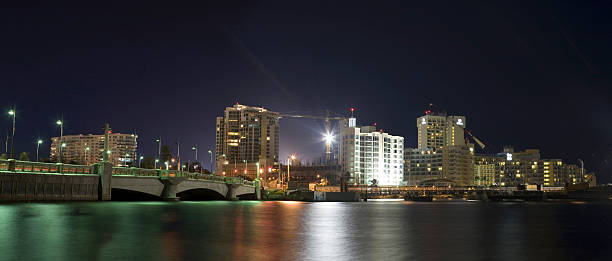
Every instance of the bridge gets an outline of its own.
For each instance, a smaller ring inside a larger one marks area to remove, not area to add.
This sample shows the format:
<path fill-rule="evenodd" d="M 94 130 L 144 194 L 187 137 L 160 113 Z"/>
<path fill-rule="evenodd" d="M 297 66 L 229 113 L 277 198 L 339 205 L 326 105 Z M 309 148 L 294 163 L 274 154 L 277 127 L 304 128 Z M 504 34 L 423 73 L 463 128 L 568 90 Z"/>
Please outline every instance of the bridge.
<path fill-rule="evenodd" d="M 179 200 L 181 195 L 187 195 L 191 192 L 204 192 L 217 198 L 224 198 L 228 200 L 235 200 L 241 197 L 246 197 L 260 199 L 257 181 L 255 182 L 233 177 L 227 177 L 174 170 L 166 170 L 114 167 L 108 162 L 102 162 L 90 165 L 77 165 L 57 163 L 47 163 L 11 160 L 0 160 L 0 201 L 57 200 L 111 200 L 113 192 L 125 195 L 145 195 L 151 198 L 174 201 Z"/>

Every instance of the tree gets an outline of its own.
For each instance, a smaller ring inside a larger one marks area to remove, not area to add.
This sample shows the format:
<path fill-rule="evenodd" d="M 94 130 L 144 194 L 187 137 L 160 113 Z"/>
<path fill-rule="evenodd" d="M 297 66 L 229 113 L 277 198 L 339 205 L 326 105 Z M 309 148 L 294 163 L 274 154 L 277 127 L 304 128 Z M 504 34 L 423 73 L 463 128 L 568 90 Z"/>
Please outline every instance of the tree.
<path fill-rule="evenodd" d="M 164 162 L 170 162 L 170 161 L 173 157 L 168 146 L 169 145 L 163 145 L 161 149 L 161 150 L 160 162 L 163 166 Z"/>
<path fill-rule="evenodd" d="M 29 161 L 29 157 L 27 152 L 22 152 L 20 155 L 19 160 L 22 161 Z"/>
<path fill-rule="evenodd" d="M 192 161 L 194 162 L 189 162 L 188 165 L 186 161 L 186 163 L 188 167 L 188 171 L 191 172 L 200 172 L 200 171 L 202 167 L 201 163 L 197 161 Z"/>
<path fill-rule="evenodd" d="M 7 159 L 7 155 L 8 154 L 4 153 L 0 155 L 0 159 Z"/>
<path fill-rule="evenodd" d="M 379 184 L 378 183 L 377 179 L 373 179 L 371 182 L 372 185 L 370 186 L 375 187 Z"/>
<path fill-rule="evenodd" d="M 154 165 L 154 161 L 152 157 L 147 157 L 149 156 L 145 157 L 144 157 L 140 165 L 140 168 L 153 169 L 155 164 Z"/>

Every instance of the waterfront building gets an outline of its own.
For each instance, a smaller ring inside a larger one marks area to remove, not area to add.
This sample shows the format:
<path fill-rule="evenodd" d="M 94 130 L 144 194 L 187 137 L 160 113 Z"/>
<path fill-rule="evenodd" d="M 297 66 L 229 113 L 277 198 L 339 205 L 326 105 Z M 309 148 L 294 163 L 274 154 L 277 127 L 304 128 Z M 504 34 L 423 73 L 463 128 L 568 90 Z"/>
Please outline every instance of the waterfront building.
<path fill-rule="evenodd" d="M 62 160 L 64 163 L 93 164 L 102 160 L 104 149 L 104 135 L 87 134 L 87 135 L 80 134 L 78 135 L 63 135 L 62 142 L 66 145 L 62 150 Z M 110 133 L 109 138 L 108 147 L 110 151 L 109 161 L 115 166 L 125 166 L 132 165 L 136 160 L 137 141 L 138 135 L 132 134 Z M 51 138 L 50 156 L 53 161 L 59 161 L 59 156 L 60 136 Z"/>
<path fill-rule="evenodd" d="M 239 176 L 251 179 L 255 179 L 257 175 L 257 163 L 259 163 L 260 169 L 268 169 L 279 165 L 279 113 L 270 111 L 260 107 L 254 107 L 236 104 L 234 106 L 226 108 L 222 117 L 217 117 L 216 122 L 216 175 Z"/>
<path fill-rule="evenodd" d="M 473 180 L 472 185 L 482 187 L 487 187 L 496 185 L 496 166 L 499 161 L 499 157 L 492 155 L 474 155 L 473 174 Z"/>
<path fill-rule="evenodd" d="M 418 117 L 416 121 L 418 132 L 417 136 L 418 144 L 417 148 L 422 149 L 431 148 L 436 150 L 440 150 L 445 146 L 454 146 L 465 145 L 464 130 L 466 126 L 466 116 L 448 116 L 444 113 L 427 112 L 425 116 Z"/>
<path fill-rule="evenodd" d="M 427 180 L 441 179 L 443 167 L 442 164 L 442 154 L 431 148 L 417 149 L 409 148 L 405 149 L 404 160 L 404 184 L 411 186 L 418 185 Z"/>
<path fill-rule="evenodd" d="M 376 179 L 379 185 L 401 185 L 403 180 L 404 152 L 404 137 L 391 135 L 382 131 L 377 131 L 374 126 L 365 126 L 359 127 L 349 124 L 353 127 L 344 127 L 339 139 L 341 143 L 339 147 L 340 163 L 343 167 L 343 171 L 349 173 L 350 182 L 356 185 L 360 185 L 371 184 L 372 180 Z"/>
<path fill-rule="evenodd" d="M 469 186 L 473 184 L 473 161 L 474 151 L 473 144 L 468 144 L 466 145 L 450 145 L 442 147 L 442 178 L 450 180 L 457 186 Z"/>

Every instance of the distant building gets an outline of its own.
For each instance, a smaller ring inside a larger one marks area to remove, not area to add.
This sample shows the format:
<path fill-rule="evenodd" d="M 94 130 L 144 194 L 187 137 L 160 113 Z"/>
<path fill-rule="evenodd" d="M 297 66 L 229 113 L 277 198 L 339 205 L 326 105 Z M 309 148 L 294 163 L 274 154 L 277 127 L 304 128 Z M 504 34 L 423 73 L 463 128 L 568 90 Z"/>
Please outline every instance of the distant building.
<path fill-rule="evenodd" d="M 593 180 L 592 174 L 583 174 L 581 168 L 574 164 L 563 163 L 562 159 L 541 159 L 539 150 L 535 149 L 528 149 L 523 151 L 515 152 L 511 146 L 505 146 L 504 151 L 495 155 L 476 155 L 474 158 L 474 185 L 481 186 L 496 186 L 513 187 L 526 184 L 539 185 L 546 187 L 562 187 L 586 182 L 589 183 Z M 492 170 L 491 166 L 496 166 Z"/>
<path fill-rule="evenodd" d="M 401 185 L 403 180 L 404 152 L 404 138 L 400 136 L 396 136 L 376 130 L 374 126 L 369 126 L 357 127 L 352 124 L 348 125 L 353 127 L 345 127 L 339 138 L 341 143 L 339 147 L 340 163 L 343 167 L 343 171 L 349 173 L 349 182 L 360 185 L 371 184 L 372 180 L 376 179 L 379 185 Z"/>
<path fill-rule="evenodd" d="M 256 164 L 259 163 L 261 169 L 268 169 L 278 165 L 279 161 L 279 127 L 278 120 L 280 115 L 276 112 L 272 112 L 262 108 L 235 104 L 234 106 L 226 108 L 222 117 L 217 117 L 216 122 L 216 175 L 241 176 L 253 179 L 257 176 L 256 168 Z"/>
<path fill-rule="evenodd" d="M 440 179 L 443 177 L 442 172 L 442 153 L 439 153 L 433 149 L 429 148 L 421 149 L 416 149 L 406 148 L 404 156 L 404 180 L 406 185 L 413 186 L 421 184 L 421 182 L 429 180 Z"/>
<path fill-rule="evenodd" d="M 93 164 L 101 161 L 104 151 L 104 135 L 96 135 L 90 134 L 86 135 L 81 134 L 77 135 L 64 135 L 62 140 L 66 145 L 62 150 L 62 162 L 67 163 L 74 162 L 80 164 Z M 109 160 L 114 166 L 126 166 L 136 162 L 136 158 L 137 140 L 138 136 L 134 134 L 111 133 L 109 136 L 109 142 L 108 147 L 111 152 Z M 53 161 L 59 161 L 59 155 L 60 137 L 53 137 L 50 150 L 50 156 Z"/>
<path fill-rule="evenodd" d="M 430 148 L 438 150 L 442 149 L 445 146 L 452 146 L 465 145 L 464 129 L 466 126 L 466 116 L 448 116 L 444 113 L 429 113 L 416 119 L 418 133 L 418 147 L 416 148 L 423 149 Z"/>
<path fill-rule="evenodd" d="M 454 145 L 444 146 L 442 150 L 442 178 L 451 180 L 458 186 L 468 186 L 472 185 L 473 179 L 473 144 L 469 144 L 467 145 Z"/>
<path fill-rule="evenodd" d="M 418 144 L 417 149 L 407 149 L 404 156 L 406 173 L 404 176 L 404 183 L 411 186 L 425 184 L 452 184 L 462 186 L 467 186 L 473 184 L 473 144 L 466 143 L 464 133 L 464 129 L 466 125 L 466 116 L 449 116 L 444 113 L 440 113 L 428 111 L 426 114 L 416 119 L 416 124 L 418 132 L 417 140 Z"/>

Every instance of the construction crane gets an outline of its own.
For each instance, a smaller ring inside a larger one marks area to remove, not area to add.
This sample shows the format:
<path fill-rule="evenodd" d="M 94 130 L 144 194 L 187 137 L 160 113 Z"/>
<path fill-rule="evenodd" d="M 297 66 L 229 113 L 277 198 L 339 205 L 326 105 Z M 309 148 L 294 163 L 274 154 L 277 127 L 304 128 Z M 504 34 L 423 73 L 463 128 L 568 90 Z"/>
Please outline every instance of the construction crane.
<path fill-rule="evenodd" d="M 446 111 L 445 110 L 441 110 L 438 106 L 432 103 L 429 103 L 428 106 L 427 110 L 425 112 L 426 114 L 430 114 L 432 113 L 437 114 L 441 114 L 446 115 Z M 468 136 L 472 138 L 479 146 L 483 151 L 485 148 L 485 144 L 473 135 L 470 131 L 470 130 L 460 125 L 455 126 L 457 127 L 461 127 Z M 467 142 L 467 137 L 466 139 L 466 144 Z"/>
<path fill-rule="evenodd" d="M 465 133 L 467 133 L 481 148 L 483 151 L 485 148 L 485 144 L 482 142 L 471 133 L 467 128 L 463 128 Z"/>
<path fill-rule="evenodd" d="M 331 144 L 333 141 L 333 135 L 331 132 L 331 121 L 338 121 L 338 126 L 342 126 L 345 120 L 348 124 L 348 117 L 336 117 L 330 116 L 329 110 L 326 110 L 326 115 L 313 115 L 303 114 L 281 113 L 279 115 L 279 119 L 284 117 L 287 118 L 297 118 L 316 119 L 320 119 L 324 120 L 325 128 L 326 132 L 324 135 L 324 139 L 326 147 L 326 162 L 329 163 L 331 156 Z M 355 108 L 351 108 L 351 112 L 353 112 Z"/>

